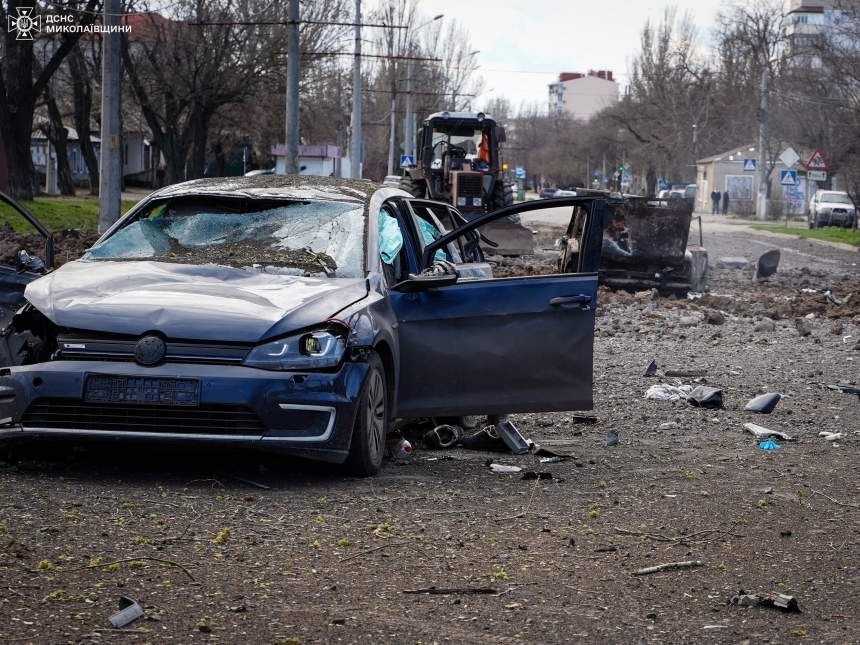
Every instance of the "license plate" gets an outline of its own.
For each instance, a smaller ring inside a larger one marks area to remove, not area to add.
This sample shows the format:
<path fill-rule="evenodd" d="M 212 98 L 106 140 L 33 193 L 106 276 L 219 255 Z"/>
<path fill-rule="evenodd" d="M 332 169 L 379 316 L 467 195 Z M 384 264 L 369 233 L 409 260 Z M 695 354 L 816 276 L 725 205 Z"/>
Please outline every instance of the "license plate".
<path fill-rule="evenodd" d="M 199 405 L 200 381 L 196 379 L 161 378 L 107 375 L 89 374 L 86 380 L 84 399 L 86 402 L 101 403 L 138 404 L 181 406 L 194 406 Z"/>

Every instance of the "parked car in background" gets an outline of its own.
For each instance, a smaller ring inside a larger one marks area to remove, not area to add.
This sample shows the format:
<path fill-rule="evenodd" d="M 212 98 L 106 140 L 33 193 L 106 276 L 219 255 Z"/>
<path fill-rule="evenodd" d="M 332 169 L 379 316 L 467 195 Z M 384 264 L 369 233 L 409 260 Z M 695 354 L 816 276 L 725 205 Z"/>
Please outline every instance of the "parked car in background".
<path fill-rule="evenodd" d="M 673 189 L 669 192 L 668 199 L 681 199 L 685 198 L 685 190 L 681 189 Z"/>
<path fill-rule="evenodd" d="M 669 199 L 671 191 L 667 189 L 665 189 L 658 192 L 657 197 L 659 199 Z"/>
<path fill-rule="evenodd" d="M 547 187 L 541 189 L 539 193 L 539 197 L 543 199 L 546 198 L 552 198 L 558 189 L 552 188 Z"/>
<path fill-rule="evenodd" d="M 856 215 L 856 209 L 852 200 L 846 192 L 840 191 L 820 190 L 811 198 L 808 217 L 808 224 L 810 229 L 826 226 L 852 227 Z"/>
<path fill-rule="evenodd" d="M 307 176 L 273 176 L 192 180 L 153 192 L 110 228 L 84 256 L 53 271 L 53 241 L 48 231 L 16 201 L 0 191 L 0 201 L 29 221 L 41 234 L 40 249 L 21 250 L 10 267 L 0 266 L 0 451 L 8 453 L 21 443 L 202 446 L 265 451 L 343 464 L 355 475 L 372 475 L 381 465 L 390 420 L 399 419 L 591 409 L 594 326 L 604 208 L 603 197 L 558 200 L 565 206 L 582 205 L 587 215 L 574 241 L 581 258 L 562 274 L 495 279 L 480 244 L 496 246 L 477 231 L 500 218 L 556 207 L 556 200 L 527 202 L 478 216 L 470 222 L 450 205 L 418 199 L 399 189 L 363 181 Z"/>
<path fill-rule="evenodd" d="M 400 184 L 402 178 L 398 175 L 388 175 L 384 178 L 382 183 L 388 186 L 395 188 L 399 188 Z"/>

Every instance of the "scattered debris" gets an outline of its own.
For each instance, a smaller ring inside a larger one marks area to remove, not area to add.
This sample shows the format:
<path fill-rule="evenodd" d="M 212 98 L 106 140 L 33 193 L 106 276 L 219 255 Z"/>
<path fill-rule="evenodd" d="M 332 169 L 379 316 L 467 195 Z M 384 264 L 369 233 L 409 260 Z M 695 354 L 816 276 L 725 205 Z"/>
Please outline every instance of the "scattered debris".
<path fill-rule="evenodd" d="M 109 617 L 109 621 L 115 628 L 119 629 L 125 626 L 144 615 L 142 607 L 134 600 L 126 596 L 119 595 L 119 612 Z"/>
<path fill-rule="evenodd" d="M 568 456 L 556 455 L 551 457 L 542 457 L 539 459 L 540 463 L 559 463 L 564 461 L 568 459 Z"/>
<path fill-rule="evenodd" d="M 584 413 L 580 412 L 574 412 L 569 418 L 572 423 L 577 424 L 595 424 L 599 423 L 599 419 L 597 416 Z"/>
<path fill-rule="evenodd" d="M 744 590 L 740 590 L 737 595 L 730 599 L 729 604 L 749 607 L 764 606 L 777 608 L 789 613 L 801 613 L 797 601 L 795 597 L 782 594 L 774 593 L 768 595 L 748 594 Z"/>
<path fill-rule="evenodd" d="M 761 426 L 751 423 L 745 423 L 743 427 L 748 432 L 753 435 L 758 439 L 767 439 L 771 437 L 777 437 L 787 441 L 793 440 L 792 437 L 782 432 L 770 430 Z"/>
<path fill-rule="evenodd" d="M 395 459 L 404 459 L 409 457 L 412 452 L 412 447 L 409 441 L 401 437 L 392 437 L 386 444 L 385 456 L 394 458 Z"/>
<path fill-rule="evenodd" d="M 646 369 L 644 376 L 648 377 L 653 376 L 657 373 L 658 366 L 655 358 L 649 365 Z"/>
<path fill-rule="evenodd" d="M 650 574 L 672 569 L 687 568 L 693 568 L 703 566 L 702 561 L 686 561 L 682 562 L 674 562 L 662 564 L 638 570 L 632 574 L 637 576 Z"/>
<path fill-rule="evenodd" d="M 819 432 L 818 436 L 823 438 L 827 441 L 833 442 L 843 438 L 843 433 L 839 432 L 833 432 L 823 431 Z"/>
<path fill-rule="evenodd" d="M 795 320 L 796 328 L 798 332 L 801 336 L 808 336 L 812 334 L 813 330 L 812 323 L 810 319 L 803 317 L 796 317 Z"/>
<path fill-rule="evenodd" d="M 459 594 L 488 594 L 497 595 L 499 594 L 498 590 L 491 588 L 443 588 L 429 587 L 429 588 L 406 590 L 402 590 L 402 593 L 407 594 L 440 594 L 444 595 Z"/>
<path fill-rule="evenodd" d="M 749 411 L 764 414 L 770 414 L 782 397 L 780 393 L 767 393 L 751 399 L 745 407 L 745 411 Z"/>
<path fill-rule="evenodd" d="M 462 438 L 459 443 L 460 446 L 469 449 L 502 452 L 508 452 L 508 448 L 493 425 L 488 425 L 476 433 Z"/>
<path fill-rule="evenodd" d="M 607 546 L 601 547 L 594 549 L 594 552 L 617 552 L 619 548 L 615 545 L 609 545 Z"/>
<path fill-rule="evenodd" d="M 650 387 L 645 394 L 645 399 L 662 400 L 677 401 L 681 399 L 687 399 L 688 395 L 693 391 L 693 387 L 688 385 L 682 385 L 677 387 L 667 384 L 661 384 Z"/>
<path fill-rule="evenodd" d="M 547 480 L 553 478 L 552 473 L 548 472 L 543 472 L 527 471 L 523 473 L 521 480 Z"/>
<path fill-rule="evenodd" d="M 687 399 L 693 406 L 709 409 L 715 409 L 723 406 L 722 389 L 706 386 L 698 386 L 688 394 Z"/>
<path fill-rule="evenodd" d="M 827 385 L 828 389 L 836 391 L 839 391 L 844 394 L 856 394 L 860 399 L 860 389 L 852 384 L 842 383 L 835 385 Z"/>
<path fill-rule="evenodd" d="M 715 310 L 708 310 L 705 316 L 705 323 L 713 325 L 723 325 L 725 322 L 725 316 L 722 312 Z"/>
<path fill-rule="evenodd" d="M 760 282 L 776 273 L 781 254 L 779 249 L 773 249 L 761 255 L 758 259 L 754 276 L 754 280 Z"/>
<path fill-rule="evenodd" d="M 502 421 L 495 426 L 495 430 L 507 446 L 513 453 L 518 455 L 527 453 L 530 449 L 530 444 L 519 432 L 512 422 L 508 421 Z"/>
<path fill-rule="evenodd" d="M 766 440 L 759 444 L 760 449 L 769 451 L 781 449 L 781 446 L 776 443 L 772 440 Z"/>
<path fill-rule="evenodd" d="M 490 463 L 489 466 L 492 472 L 497 473 L 516 473 L 522 471 L 522 468 L 516 466 L 512 466 L 494 463 Z"/>
<path fill-rule="evenodd" d="M 669 422 L 661 424 L 658 428 L 658 430 L 662 431 L 671 430 L 679 428 L 679 424 L 675 422 Z"/>
<path fill-rule="evenodd" d="M 835 320 L 831 325 L 829 330 L 830 334 L 840 336 L 843 334 L 843 324 L 841 320 Z"/>
<path fill-rule="evenodd" d="M 606 446 L 616 446 L 619 442 L 619 434 L 612 431 L 607 431 L 606 436 Z"/>
<path fill-rule="evenodd" d="M 464 436 L 464 431 L 460 426 L 444 424 L 436 427 L 428 431 L 423 438 L 425 444 L 429 447 L 435 449 L 445 449 L 454 447 Z"/>
<path fill-rule="evenodd" d="M 776 330 L 776 323 L 772 319 L 765 317 L 759 322 L 755 325 L 754 330 L 756 332 L 772 332 Z"/>

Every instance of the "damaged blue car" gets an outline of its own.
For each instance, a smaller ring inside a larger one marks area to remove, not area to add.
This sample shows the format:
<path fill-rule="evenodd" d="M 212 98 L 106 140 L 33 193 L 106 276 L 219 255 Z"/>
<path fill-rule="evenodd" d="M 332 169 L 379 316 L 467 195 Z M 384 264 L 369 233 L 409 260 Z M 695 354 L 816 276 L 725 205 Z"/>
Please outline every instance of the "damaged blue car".
<path fill-rule="evenodd" d="M 192 181 L 155 191 L 126 214 L 81 257 L 53 271 L 53 243 L 47 231 L 15 201 L 0 193 L 0 199 L 34 224 L 46 238 L 44 252 L 19 251 L 15 267 L 0 267 L 0 448 L 10 450 L 21 441 L 82 445 L 88 442 L 185 444 L 261 450 L 343 464 L 350 473 L 370 476 L 381 467 L 389 424 L 397 419 L 584 409 L 592 408 L 593 333 L 604 202 L 599 198 L 552 199 L 551 208 L 568 207 L 581 214 L 571 245 L 577 252 L 566 273 L 495 279 L 484 254 L 495 244 L 481 233 L 483 226 L 497 219 L 551 206 L 547 201 L 517 205 L 468 221 L 451 206 L 414 198 L 399 189 L 369 182 L 316 177 L 262 176 Z"/>

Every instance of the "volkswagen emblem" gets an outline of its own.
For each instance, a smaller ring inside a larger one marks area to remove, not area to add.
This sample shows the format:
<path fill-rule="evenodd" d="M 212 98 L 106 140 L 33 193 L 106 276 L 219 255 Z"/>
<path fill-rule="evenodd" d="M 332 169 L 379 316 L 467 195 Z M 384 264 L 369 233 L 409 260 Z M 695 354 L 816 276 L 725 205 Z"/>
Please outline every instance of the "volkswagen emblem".
<path fill-rule="evenodd" d="M 156 336 L 143 336 L 136 344 L 134 350 L 134 357 L 137 363 L 144 365 L 153 365 L 161 361 L 165 354 L 166 348 L 164 341 L 160 338 Z"/>

